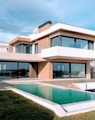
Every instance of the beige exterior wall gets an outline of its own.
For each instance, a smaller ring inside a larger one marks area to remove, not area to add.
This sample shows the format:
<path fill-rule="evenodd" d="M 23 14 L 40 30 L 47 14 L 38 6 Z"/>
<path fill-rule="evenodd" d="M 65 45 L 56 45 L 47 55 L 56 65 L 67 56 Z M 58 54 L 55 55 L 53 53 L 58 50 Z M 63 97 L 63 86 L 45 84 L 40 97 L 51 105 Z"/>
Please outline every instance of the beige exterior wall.
<path fill-rule="evenodd" d="M 13 52 L 13 47 L 14 46 L 10 45 L 9 46 L 8 52 Z"/>
<path fill-rule="evenodd" d="M 30 63 L 29 70 L 29 77 L 36 78 L 37 76 L 37 66 L 35 65 L 38 65 L 34 63 Z"/>
<path fill-rule="evenodd" d="M 45 80 L 49 79 L 52 79 L 52 72 L 53 74 L 52 69 L 52 63 L 50 62 L 40 62 L 38 65 L 38 78 L 41 79 L 45 79 L 43 80 L 47 79 Z"/>
<path fill-rule="evenodd" d="M 45 24 L 47 25 L 42 26 L 44 27 L 38 28 L 38 32 L 40 33 L 48 29 L 53 25 L 50 24 Z"/>
<path fill-rule="evenodd" d="M 39 43 L 38 44 L 38 53 L 41 53 L 41 50 L 47 48 L 51 47 L 50 46 L 50 40 L 49 36 L 47 36 L 35 42 Z"/>

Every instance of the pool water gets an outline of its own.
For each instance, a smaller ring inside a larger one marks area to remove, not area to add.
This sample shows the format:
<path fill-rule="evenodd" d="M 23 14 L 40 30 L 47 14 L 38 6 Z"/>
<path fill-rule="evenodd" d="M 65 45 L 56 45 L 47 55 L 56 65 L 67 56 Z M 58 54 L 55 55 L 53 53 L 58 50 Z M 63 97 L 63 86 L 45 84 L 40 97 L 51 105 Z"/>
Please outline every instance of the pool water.
<path fill-rule="evenodd" d="M 95 100 L 95 95 L 92 93 L 85 92 L 69 89 L 63 89 L 55 87 L 48 86 L 40 84 L 33 84 L 29 83 L 31 84 L 23 84 L 11 85 L 14 87 L 24 91 L 40 97 L 46 99 L 55 103 L 57 103 L 61 105 L 62 104 L 66 104 L 78 102 L 91 100 Z"/>

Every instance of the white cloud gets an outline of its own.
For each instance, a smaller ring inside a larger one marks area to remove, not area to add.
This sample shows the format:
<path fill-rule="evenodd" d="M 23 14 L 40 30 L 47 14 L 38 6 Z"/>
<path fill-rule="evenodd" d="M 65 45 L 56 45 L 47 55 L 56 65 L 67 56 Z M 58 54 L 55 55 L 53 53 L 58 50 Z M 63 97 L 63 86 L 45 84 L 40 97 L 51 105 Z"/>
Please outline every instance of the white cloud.
<path fill-rule="evenodd" d="M 95 0 L 89 0 L 91 1 L 83 0 L 44 0 L 14 0 L 16 1 L 11 0 L 7 0 L 7 2 L 4 0 L 0 0 L 0 2 L 3 4 L 0 4 L 0 30 L 2 31 L 0 34 L 0 41 L 0 43 L 2 39 L 5 39 L 5 41 L 9 41 L 11 38 L 9 37 L 12 37 L 16 35 L 26 35 L 31 34 L 33 28 L 37 27 L 39 25 L 48 20 L 50 20 L 54 22 L 63 22 L 63 23 L 76 25 L 81 27 L 85 27 L 95 29 L 95 27 L 94 23 L 95 19 L 94 10 Z"/>
<path fill-rule="evenodd" d="M 6 43 L 13 39 L 17 37 L 18 35 L 10 33 L 4 32 L 0 32 L 0 43 Z"/>

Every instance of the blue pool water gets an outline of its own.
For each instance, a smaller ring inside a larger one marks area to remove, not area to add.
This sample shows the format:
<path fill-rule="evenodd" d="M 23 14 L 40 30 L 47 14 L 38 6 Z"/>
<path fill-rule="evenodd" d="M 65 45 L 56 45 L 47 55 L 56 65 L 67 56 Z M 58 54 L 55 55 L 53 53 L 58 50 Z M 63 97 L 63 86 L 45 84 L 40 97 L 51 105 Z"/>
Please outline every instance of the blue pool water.
<path fill-rule="evenodd" d="M 48 86 L 39 84 L 35 84 L 29 83 L 31 84 L 23 84 L 11 85 L 14 87 L 27 92 L 40 97 L 46 99 L 55 103 L 61 104 L 65 104 L 78 102 L 90 100 L 95 100 L 95 95 L 91 93 L 79 91 L 70 89 L 63 89 L 55 87 Z"/>

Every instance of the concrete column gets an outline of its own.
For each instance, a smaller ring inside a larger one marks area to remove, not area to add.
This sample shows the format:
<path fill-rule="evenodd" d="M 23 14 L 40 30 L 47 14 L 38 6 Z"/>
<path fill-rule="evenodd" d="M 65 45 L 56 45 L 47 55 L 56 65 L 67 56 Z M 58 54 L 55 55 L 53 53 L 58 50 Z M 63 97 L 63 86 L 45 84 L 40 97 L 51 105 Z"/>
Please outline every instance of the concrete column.
<path fill-rule="evenodd" d="M 37 76 L 37 71 L 38 67 L 37 69 L 37 63 L 30 63 L 29 70 L 29 77 L 36 78 Z"/>
<path fill-rule="evenodd" d="M 86 65 L 86 77 L 87 79 L 91 79 L 91 75 L 90 68 L 90 62 L 87 62 Z"/>
<path fill-rule="evenodd" d="M 45 80 L 50 79 L 52 79 L 53 76 L 52 73 L 53 75 L 52 71 L 53 73 L 52 67 L 52 63 L 50 62 L 40 62 L 38 65 L 38 78 L 41 79 L 45 79 L 43 80 L 47 79 Z"/>
<path fill-rule="evenodd" d="M 33 43 L 32 48 L 32 54 L 35 54 L 35 45 Z"/>
<path fill-rule="evenodd" d="M 16 49 L 14 45 L 13 49 L 13 53 L 16 53 Z"/>

